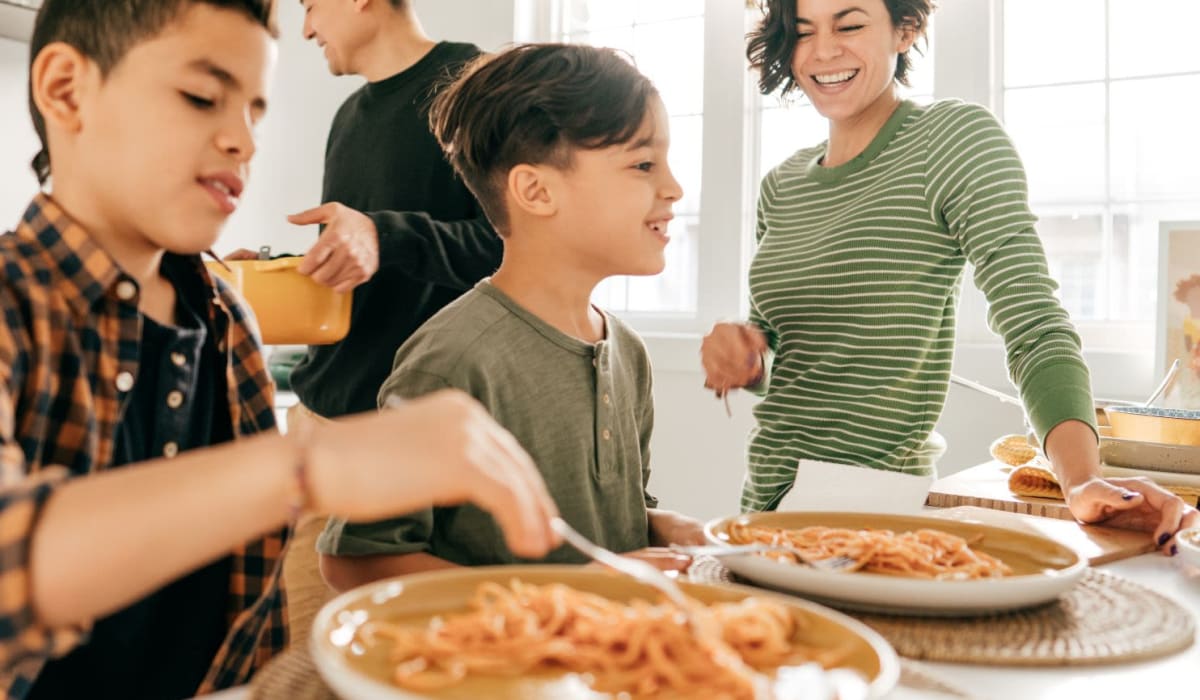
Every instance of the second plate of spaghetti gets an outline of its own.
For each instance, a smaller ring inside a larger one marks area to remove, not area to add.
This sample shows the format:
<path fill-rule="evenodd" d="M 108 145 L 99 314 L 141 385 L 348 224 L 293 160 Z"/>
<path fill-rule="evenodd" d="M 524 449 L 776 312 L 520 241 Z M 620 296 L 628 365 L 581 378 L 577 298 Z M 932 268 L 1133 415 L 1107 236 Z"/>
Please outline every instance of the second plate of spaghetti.
<path fill-rule="evenodd" d="M 794 556 L 785 552 L 723 558 L 733 572 L 758 584 L 852 609 L 919 615 L 973 615 L 1035 606 L 1053 601 L 1082 578 L 1087 562 L 1069 547 L 1040 536 L 972 522 L 927 517 L 839 512 L 775 512 L 752 514 L 714 520 L 706 525 L 706 534 L 713 543 L 727 545 L 758 543 L 783 544 L 794 548 L 810 560 L 844 556 L 856 562 L 847 569 L 832 571 L 797 564 Z"/>
<path fill-rule="evenodd" d="M 490 699 L 563 700 L 621 697 L 671 699 L 704 697 L 731 700 L 762 698 L 878 698 L 893 689 L 900 671 L 894 651 L 877 633 L 844 615 L 815 604 L 746 587 L 680 583 L 693 604 L 686 617 L 654 591 L 629 578 L 596 568 L 561 566 L 509 566 L 430 572 L 373 583 L 350 591 L 327 603 L 315 619 L 311 641 L 315 666 L 339 696 L 364 700 Z"/>

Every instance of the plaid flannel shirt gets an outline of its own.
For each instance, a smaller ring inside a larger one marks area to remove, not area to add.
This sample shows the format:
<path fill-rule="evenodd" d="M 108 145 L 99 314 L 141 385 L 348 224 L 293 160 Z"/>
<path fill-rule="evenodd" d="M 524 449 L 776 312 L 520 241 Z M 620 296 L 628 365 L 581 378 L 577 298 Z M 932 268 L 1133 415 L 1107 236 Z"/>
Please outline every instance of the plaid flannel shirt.
<path fill-rule="evenodd" d="M 31 202 L 15 232 L 0 236 L 0 308 L 5 316 L 0 327 L 0 687 L 8 699 L 24 698 L 48 656 L 62 655 L 86 638 L 86 629 L 47 629 L 38 623 L 32 609 L 28 570 L 31 537 L 42 506 L 63 480 L 103 470 L 111 466 L 115 433 L 137 371 L 141 332 L 135 283 L 51 198 L 41 194 Z M 286 529 L 234 549 L 229 604 L 230 630 L 198 693 L 247 682 L 258 667 L 287 644 L 286 599 L 281 580 Z M 208 314 L 209 329 L 226 361 L 228 397 L 235 436 L 275 430 L 272 384 L 263 359 L 257 327 L 249 311 L 223 282 L 214 283 L 197 256 L 196 270 L 214 291 Z"/>

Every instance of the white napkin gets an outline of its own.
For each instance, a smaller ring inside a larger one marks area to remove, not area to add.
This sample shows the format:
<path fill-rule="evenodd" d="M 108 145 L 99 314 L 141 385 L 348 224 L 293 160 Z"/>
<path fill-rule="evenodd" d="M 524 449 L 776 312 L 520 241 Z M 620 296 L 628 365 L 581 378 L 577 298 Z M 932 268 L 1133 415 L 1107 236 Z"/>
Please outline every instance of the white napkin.
<path fill-rule="evenodd" d="M 930 476 L 915 476 L 902 473 L 856 466 L 801 459 L 793 487 L 776 509 L 782 511 L 838 511 L 907 514 L 920 514 L 934 478 Z"/>

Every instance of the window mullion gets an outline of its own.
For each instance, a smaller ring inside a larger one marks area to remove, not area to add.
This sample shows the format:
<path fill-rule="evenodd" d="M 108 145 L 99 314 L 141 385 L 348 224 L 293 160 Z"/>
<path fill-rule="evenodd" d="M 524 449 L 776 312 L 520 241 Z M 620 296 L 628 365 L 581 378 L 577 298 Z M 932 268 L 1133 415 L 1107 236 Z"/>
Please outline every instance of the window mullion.
<path fill-rule="evenodd" d="M 698 238 L 697 305 L 697 330 L 703 330 L 715 319 L 736 317 L 740 310 L 740 299 L 743 294 L 740 278 L 744 217 L 745 154 L 746 112 L 742 98 L 748 73 L 744 68 L 743 45 L 744 7 L 739 3 L 722 0 L 705 0 L 704 100 L 702 194 L 700 206 L 700 234 Z"/>

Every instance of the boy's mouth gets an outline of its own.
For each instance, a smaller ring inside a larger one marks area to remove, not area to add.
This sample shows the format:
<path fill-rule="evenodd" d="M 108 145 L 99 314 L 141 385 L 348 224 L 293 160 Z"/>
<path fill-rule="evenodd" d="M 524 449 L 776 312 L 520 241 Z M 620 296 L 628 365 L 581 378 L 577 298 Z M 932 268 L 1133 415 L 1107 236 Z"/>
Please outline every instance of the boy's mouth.
<path fill-rule="evenodd" d="M 653 234 L 666 242 L 670 241 L 670 237 L 668 233 L 668 224 L 673 217 L 669 215 L 665 217 L 653 219 L 646 222 L 646 226 L 650 229 Z"/>
<path fill-rule="evenodd" d="M 199 178 L 197 181 L 212 197 L 220 210 L 226 215 L 232 214 L 238 206 L 243 188 L 242 179 L 231 173 L 225 172 Z"/>

